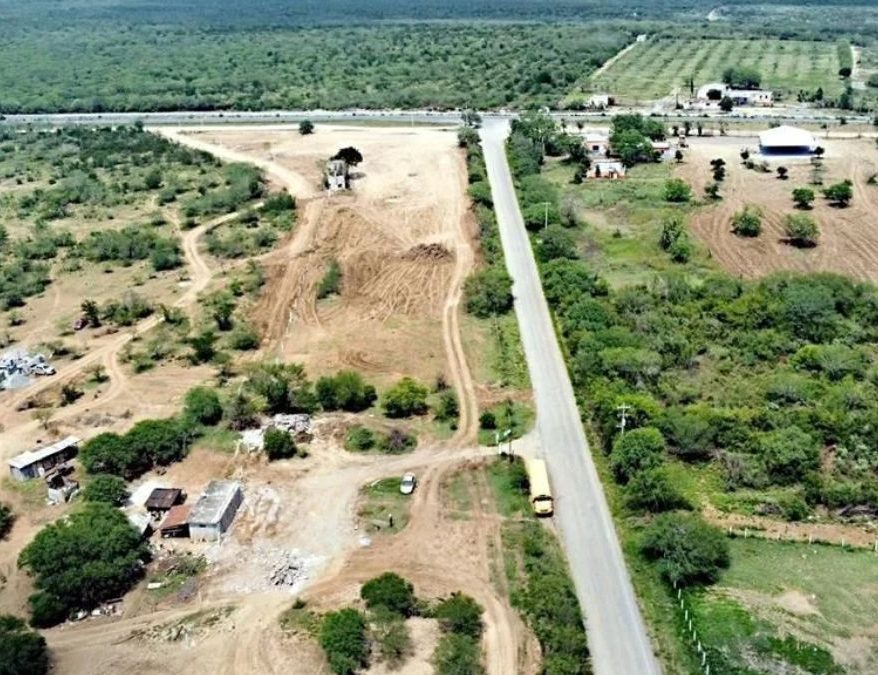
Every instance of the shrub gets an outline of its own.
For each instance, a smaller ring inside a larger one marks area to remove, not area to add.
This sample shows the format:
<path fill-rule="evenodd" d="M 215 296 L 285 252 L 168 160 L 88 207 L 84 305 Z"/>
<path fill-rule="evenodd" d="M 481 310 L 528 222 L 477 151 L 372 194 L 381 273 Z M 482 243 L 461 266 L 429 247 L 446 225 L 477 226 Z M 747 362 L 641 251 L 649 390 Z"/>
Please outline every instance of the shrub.
<path fill-rule="evenodd" d="M 314 124 L 309 120 L 304 120 L 299 123 L 298 128 L 300 135 L 309 135 L 314 133 Z"/>
<path fill-rule="evenodd" d="M 450 390 L 446 390 L 439 395 L 439 399 L 433 410 L 436 419 L 443 422 L 450 421 L 457 421 L 459 414 L 459 406 L 457 398 L 454 392 Z"/>
<path fill-rule="evenodd" d="M 626 490 L 627 502 L 630 507 L 637 510 L 643 510 L 655 513 L 678 509 L 688 509 L 692 507 L 688 502 L 671 483 L 666 473 L 659 468 L 639 472 L 630 481 Z"/>
<path fill-rule="evenodd" d="M 342 281 L 342 271 L 339 263 L 335 260 L 331 260 L 317 288 L 316 296 L 318 300 L 327 298 L 331 295 L 336 295 L 340 293 Z"/>
<path fill-rule="evenodd" d="M 373 624 L 370 633 L 371 638 L 377 645 L 379 654 L 382 660 L 386 662 L 391 669 L 398 669 L 412 651 L 412 639 L 404 619 L 395 613 L 379 611 L 373 613 Z"/>
<path fill-rule="evenodd" d="M 375 402 L 377 396 L 374 386 L 367 384 L 359 373 L 352 371 L 339 371 L 336 375 L 323 377 L 316 382 L 315 393 L 318 401 L 324 410 L 343 410 L 353 412 L 357 412 L 367 409 Z"/>
<path fill-rule="evenodd" d="M 659 244 L 662 249 L 669 250 L 671 247 L 684 232 L 685 228 L 682 219 L 678 216 L 672 216 L 663 220 Z"/>
<path fill-rule="evenodd" d="M 260 344 L 260 336 L 257 330 L 253 326 L 243 323 L 238 322 L 229 334 L 228 343 L 231 348 L 240 351 L 256 350 Z"/>
<path fill-rule="evenodd" d="M 15 517 L 10 506 L 4 503 L 0 502 L 0 540 L 2 540 L 9 532 L 14 522 Z"/>
<path fill-rule="evenodd" d="M 374 432 L 366 427 L 357 425 L 350 428 L 347 433 L 345 438 L 344 447 L 349 451 L 367 451 L 373 449 L 376 444 L 376 440 Z"/>
<path fill-rule="evenodd" d="M 321 623 L 319 635 L 319 642 L 327 656 L 331 671 L 337 675 L 351 675 L 368 664 L 368 644 L 366 638 L 366 626 L 365 621 L 361 613 L 354 609 L 348 608 L 326 614 Z"/>
<path fill-rule="evenodd" d="M 207 387 L 195 387 L 188 391 L 184 400 L 184 417 L 197 423 L 211 426 L 217 424 L 222 418 L 222 407 L 218 395 L 215 390 Z"/>
<path fill-rule="evenodd" d="M 149 554 L 146 545 L 121 511 L 107 503 L 89 503 L 83 510 L 73 512 L 66 518 L 45 527 L 21 552 L 18 563 L 33 575 L 38 592 L 30 598 L 34 624 L 43 626 L 55 623 L 77 608 L 91 609 L 105 600 L 123 595 L 142 574 L 142 564 Z"/>
<path fill-rule="evenodd" d="M 644 470 L 654 468 L 662 463 L 665 446 L 665 442 L 660 431 L 652 427 L 645 427 L 630 431 L 619 437 L 614 444 L 611 454 L 611 463 L 615 478 L 622 483 L 626 483 L 638 473 Z"/>
<path fill-rule="evenodd" d="M 405 617 L 413 616 L 415 610 L 416 602 L 412 584 L 393 572 L 387 572 L 366 582 L 361 588 L 360 596 L 365 602 L 369 609 L 382 608 Z"/>
<path fill-rule="evenodd" d="M 104 502 L 118 507 L 123 505 L 128 498 L 129 494 L 125 481 L 118 476 L 109 474 L 98 474 L 92 478 L 82 491 L 82 496 L 85 501 L 94 502 Z"/>
<path fill-rule="evenodd" d="M 762 226 L 761 217 L 757 209 L 747 205 L 742 211 L 735 214 L 732 221 L 732 230 L 736 235 L 744 237 L 756 237 L 760 235 L 762 230 Z"/>
<path fill-rule="evenodd" d="M 407 452 L 415 448 L 417 444 L 417 438 L 411 434 L 399 429 L 392 429 L 391 431 L 380 436 L 377 443 L 377 448 L 382 452 L 389 454 L 398 454 Z"/>
<path fill-rule="evenodd" d="M 0 672 L 4 675 L 45 675 L 49 668 L 49 658 L 45 639 L 34 631 L 28 629 L 24 621 L 12 615 L 5 614 L 0 616 Z"/>
<path fill-rule="evenodd" d="M 690 187 L 684 180 L 677 178 L 672 178 L 665 183 L 664 192 L 664 197 L 665 201 L 673 203 L 686 203 L 690 201 L 692 197 L 692 192 Z"/>
<path fill-rule="evenodd" d="M 842 207 L 848 206 L 853 197 L 853 190 L 851 181 L 847 180 L 831 185 L 823 190 L 824 197 L 835 205 Z"/>
<path fill-rule="evenodd" d="M 677 238 L 669 248 L 668 251 L 672 261 L 678 263 L 684 263 L 688 262 L 691 256 L 693 249 L 691 242 L 687 233 L 683 232 Z"/>
<path fill-rule="evenodd" d="M 270 427 L 264 431 L 264 450 L 269 460 L 272 461 L 294 457 L 297 453 L 297 448 L 291 435 L 288 431 L 272 427 Z"/>
<path fill-rule="evenodd" d="M 792 484 L 800 481 L 809 473 L 817 468 L 819 461 L 819 451 L 817 442 L 808 434 L 796 426 L 790 426 L 763 434 L 758 441 L 758 452 L 772 481 L 781 484 Z"/>
<path fill-rule="evenodd" d="M 453 594 L 450 598 L 443 600 L 437 605 L 433 614 L 439 621 L 443 631 L 466 635 L 475 639 L 480 638 L 484 627 L 481 617 L 482 607 L 472 598 L 459 592 Z"/>
<path fill-rule="evenodd" d="M 578 254 L 574 240 L 571 234 L 560 225 L 551 225 L 539 234 L 535 253 L 537 258 L 541 262 L 547 262 L 554 259 L 564 258 L 567 259 L 574 259 L 578 258 Z"/>
<path fill-rule="evenodd" d="M 385 413 L 388 417 L 395 418 L 409 417 L 426 413 L 428 409 L 427 403 L 428 389 L 411 378 L 405 377 L 385 393 L 382 404 Z"/>
<path fill-rule="evenodd" d="M 728 542 L 722 532 L 706 523 L 698 516 L 690 514 L 669 513 L 660 515 L 646 529 L 642 543 L 642 550 L 645 556 L 656 563 L 662 575 L 668 582 L 686 585 L 715 582 L 719 576 L 720 570 L 728 567 L 730 559 Z"/>
<path fill-rule="evenodd" d="M 513 306 L 512 281 L 507 272 L 498 266 L 491 266 L 469 276 L 466 280 L 464 288 L 465 307 L 467 312 L 481 318 L 504 314 L 508 312 Z"/>
<path fill-rule="evenodd" d="M 436 675 L 483 675 L 485 671 L 481 661 L 481 652 L 478 642 L 469 636 L 456 633 L 450 633 L 445 635 L 439 640 L 433 658 L 433 663 Z"/>
<path fill-rule="evenodd" d="M 497 428 L 497 422 L 495 414 L 491 410 L 487 410 L 482 412 L 480 416 L 480 428 L 487 430 L 493 430 Z"/>
<path fill-rule="evenodd" d="M 793 245 L 799 247 L 812 247 L 816 245 L 819 234 L 819 228 L 815 220 L 809 216 L 804 214 L 790 214 L 785 217 L 784 224 L 784 230 L 789 242 Z"/>
<path fill-rule="evenodd" d="M 800 209 L 809 209 L 815 199 L 815 193 L 812 189 L 804 187 L 793 189 L 792 196 L 795 206 Z"/>

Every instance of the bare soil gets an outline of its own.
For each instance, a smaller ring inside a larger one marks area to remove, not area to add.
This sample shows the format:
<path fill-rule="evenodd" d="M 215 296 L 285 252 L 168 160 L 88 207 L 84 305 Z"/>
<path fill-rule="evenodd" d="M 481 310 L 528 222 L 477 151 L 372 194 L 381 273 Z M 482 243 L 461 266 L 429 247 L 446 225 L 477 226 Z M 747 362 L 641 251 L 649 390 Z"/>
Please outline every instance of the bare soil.
<path fill-rule="evenodd" d="M 810 160 L 801 158 L 768 158 L 770 173 L 748 170 L 743 166 L 739 153 L 747 147 L 757 165 L 763 160 L 757 153 L 758 138 L 716 137 L 689 140 L 690 146 L 684 162 L 676 172 L 693 186 L 696 197 L 701 198 L 706 185 L 712 181 L 709 163 L 714 157 L 726 160 L 727 177 L 720 185 L 722 200 L 711 206 L 698 209 L 690 220 L 690 227 L 708 249 L 712 257 L 727 271 L 742 278 L 757 278 L 777 271 L 830 272 L 845 274 L 862 281 L 878 282 L 878 185 L 868 185 L 869 178 L 878 172 L 878 152 L 873 139 L 817 139 L 825 148 L 823 186 L 847 179 L 854 183 L 854 199 L 848 208 L 834 208 L 821 196 L 821 186 L 810 185 L 812 170 Z M 797 248 L 784 241 L 783 216 L 796 212 L 790 195 L 796 187 L 811 187 L 817 195 L 814 208 L 806 212 L 818 222 L 821 231 L 818 246 L 808 249 Z M 738 237 L 731 232 L 732 216 L 748 205 L 757 206 L 763 212 L 763 233 L 757 238 Z M 789 178 L 781 181 L 775 172 L 779 165 L 789 169 Z"/>

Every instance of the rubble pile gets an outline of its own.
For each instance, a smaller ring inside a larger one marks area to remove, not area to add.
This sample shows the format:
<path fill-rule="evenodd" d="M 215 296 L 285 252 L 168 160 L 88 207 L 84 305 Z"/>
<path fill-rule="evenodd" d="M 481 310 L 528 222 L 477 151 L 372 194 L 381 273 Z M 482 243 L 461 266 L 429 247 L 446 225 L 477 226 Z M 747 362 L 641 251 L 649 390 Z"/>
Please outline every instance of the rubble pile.
<path fill-rule="evenodd" d="M 269 577 L 271 584 L 275 586 L 293 586 L 298 582 L 304 578 L 304 571 L 302 561 L 290 554 L 283 561 L 274 568 Z"/>
<path fill-rule="evenodd" d="M 289 432 L 297 443 L 306 443 L 312 440 L 310 414 L 275 414 L 269 422 L 263 423 L 258 429 L 244 429 L 240 435 L 239 447 L 249 452 L 260 452 L 264 446 L 264 434 L 267 429 L 272 427 Z"/>
<path fill-rule="evenodd" d="M 12 350 L 0 356 L 0 389 L 15 389 L 30 385 L 30 376 L 46 376 L 55 374 L 56 370 L 43 354 L 31 354 L 23 350 Z"/>

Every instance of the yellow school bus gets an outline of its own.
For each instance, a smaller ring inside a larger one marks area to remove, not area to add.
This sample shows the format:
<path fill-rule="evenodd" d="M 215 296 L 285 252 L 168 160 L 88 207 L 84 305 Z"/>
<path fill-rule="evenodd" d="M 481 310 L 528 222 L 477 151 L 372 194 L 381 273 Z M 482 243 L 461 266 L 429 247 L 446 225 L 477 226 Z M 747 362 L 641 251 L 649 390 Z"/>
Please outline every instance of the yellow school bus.
<path fill-rule="evenodd" d="M 553 500 L 548 473 L 545 462 L 540 459 L 526 459 L 526 466 L 530 487 L 530 501 L 536 515 L 549 517 L 553 514 Z"/>

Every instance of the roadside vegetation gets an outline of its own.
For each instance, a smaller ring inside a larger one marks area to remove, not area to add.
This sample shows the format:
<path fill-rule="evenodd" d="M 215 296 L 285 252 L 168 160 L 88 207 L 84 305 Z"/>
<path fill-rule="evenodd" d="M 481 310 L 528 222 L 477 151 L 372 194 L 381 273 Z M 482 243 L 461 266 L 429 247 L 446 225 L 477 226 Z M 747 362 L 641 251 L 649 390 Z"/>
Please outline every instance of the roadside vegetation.
<path fill-rule="evenodd" d="M 534 181 L 552 179 L 543 194 L 559 205 L 572 198 L 578 213 L 605 217 L 618 200 L 595 199 L 610 190 L 629 193 L 627 215 L 652 237 L 632 247 L 616 248 L 612 237 L 586 260 L 580 253 L 593 228 L 580 225 L 571 230 L 575 254 L 547 260 L 539 256 L 540 242 L 534 242 L 547 298 L 553 309 L 573 380 L 591 424 L 600 471 L 619 486 L 608 489 L 637 586 L 664 646 L 682 638 L 672 628 L 678 621 L 671 596 L 674 588 L 703 589 L 722 582 L 736 558 L 726 536 L 705 521 L 700 509 L 705 500 L 725 510 L 761 514 L 792 521 L 839 516 L 851 509 L 874 510 L 878 493 L 869 420 L 874 415 L 871 371 L 876 368 L 871 308 L 878 296 L 874 287 L 831 274 L 778 274 L 756 281 L 740 281 L 715 270 L 699 250 L 667 267 L 654 265 L 655 252 L 670 249 L 685 230 L 685 216 L 695 205 L 673 206 L 673 218 L 654 207 L 663 200 L 659 182 L 637 178 L 663 169 L 649 164 L 635 167 L 624 187 L 604 186 L 616 181 L 576 183 L 570 159 L 543 157 L 531 127 L 517 125 L 508 146 L 523 212 L 528 208 Z M 760 648 L 760 631 L 744 630 L 765 664 L 795 664 L 809 672 L 836 672 L 830 652 L 803 661 L 805 649 L 774 636 Z M 680 641 L 664 655 L 675 668 L 690 668 L 691 655 Z M 735 218 L 742 236 L 753 231 L 756 214 L 744 213 Z M 620 263 L 635 272 L 629 279 L 613 273 L 609 284 L 597 270 L 616 271 Z M 804 243 L 816 233 L 803 230 L 796 238 Z M 618 431 L 624 413 L 625 433 Z"/>

